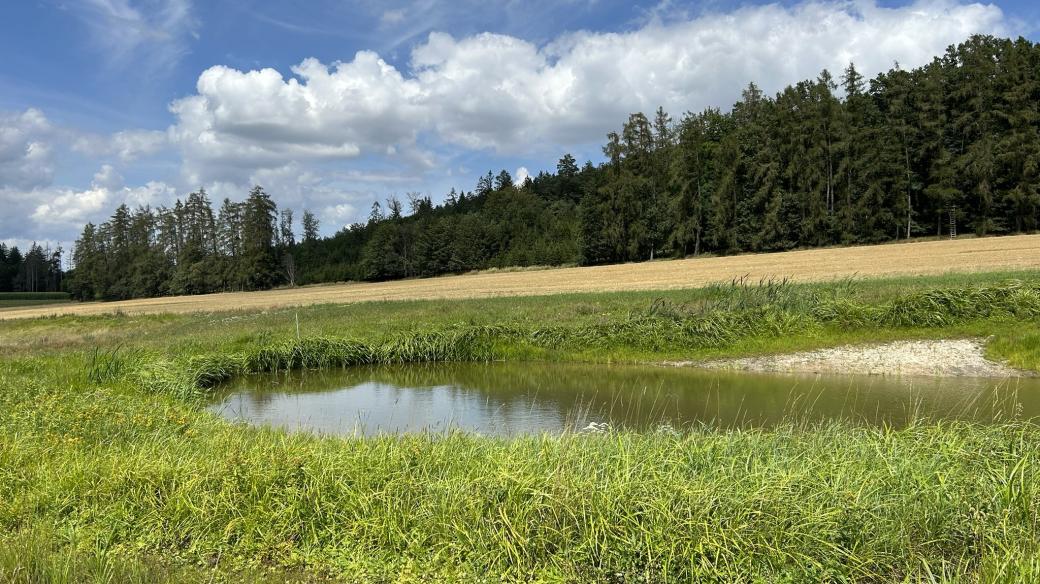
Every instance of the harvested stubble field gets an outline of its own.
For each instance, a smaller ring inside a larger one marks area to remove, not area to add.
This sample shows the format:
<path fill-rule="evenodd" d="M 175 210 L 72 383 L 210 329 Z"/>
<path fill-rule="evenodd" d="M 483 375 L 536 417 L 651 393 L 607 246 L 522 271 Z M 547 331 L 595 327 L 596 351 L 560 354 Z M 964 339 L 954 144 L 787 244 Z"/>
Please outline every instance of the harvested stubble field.
<path fill-rule="evenodd" d="M 90 315 L 120 312 L 127 314 L 187 313 L 269 309 L 320 304 L 337 304 L 373 301 L 480 298 L 503 296 L 528 296 L 567 293 L 684 289 L 745 276 L 752 279 L 785 278 L 800 282 L 823 281 L 848 277 L 875 277 L 909 275 L 932 275 L 956 272 L 1015 270 L 1040 268 L 1040 235 L 1013 236 L 930 241 L 720 257 L 589 267 L 483 273 L 377 283 L 351 283 L 243 293 L 229 293 L 0 310 L 0 319 L 27 318 L 63 314 Z"/>

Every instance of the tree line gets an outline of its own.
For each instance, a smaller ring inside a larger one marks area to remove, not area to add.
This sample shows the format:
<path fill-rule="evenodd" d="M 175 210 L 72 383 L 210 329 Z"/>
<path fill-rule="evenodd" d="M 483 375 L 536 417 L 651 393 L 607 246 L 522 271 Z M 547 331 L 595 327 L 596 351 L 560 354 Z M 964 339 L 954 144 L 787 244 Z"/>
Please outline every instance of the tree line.
<path fill-rule="evenodd" d="M 16 246 L 9 246 L 0 242 L 0 292 L 57 292 L 62 290 L 63 274 L 61 265 L 62 251 L 61 246 L 53 250 L 48 245 L 42 246 L 34 242 L 25 254 Z"/>
<path fill-rule="evenodd" d="M 184 201 L 179 200 L 171 207 L 129 209 L 125 204 L 118 207 L 109 220 L 99 225 L 87 224 L 75 245 L 72 256 L 74 268 L 67 279 L 67 289 L 74 297 L 82 299 L 120 299 L 178 294 L 199 294 L 208 292 L 264 289 L 285 283 L 295 285 L 297 271 L 295 254 L 318 239 L 318 222 L 310 212 L 303 213 L 303 245 L 295 240 L 293 211 L 287 208 L 279 213 L 276 204 L 259 185 L 241 203 L 225 199 L 216 212 L 205 190 L 190 193 Z"/>
<path fill-rule="evenodd" d="M 827 71 L 768 96 L 752 82 L 728 113 L 714 107 L 674 119 L 660 107 L 654 114 L 633 113 L 603 146 L 604 162 L 579 164 L 569 153 L 555 167 L 517 185 L 507 171 L 480 176 L 474 191 L 450 192 L 439 205 L 418 193 L 375 203 L 367 220 L 347 226 L 331 237 L 319 238 L 314 216 L 305 212 L 302 241 L 295 242 L 291 211 L 281 211 L 258 186 L 242 204 L 226 201 L 215 215 L 204 192 L 194 193 L 171 209 L 118 209 L 107 224 L 86 227 L 74 251 L 75 273 L 69 289 L 81 298 L 110 298 L 266 288 L 274 285 L 349 280 L 381 280 L 511 266 L 609 263 L 695 255 L 777 250 L 838 244 L 872 243 L 959 231 L 987 235 L 1034 231 L 1040 214 L 1040 44 L 975 35 L 924 66 L 907 70 L 897 66 L 867 81 L 851 63 L 837 78 Z"/>

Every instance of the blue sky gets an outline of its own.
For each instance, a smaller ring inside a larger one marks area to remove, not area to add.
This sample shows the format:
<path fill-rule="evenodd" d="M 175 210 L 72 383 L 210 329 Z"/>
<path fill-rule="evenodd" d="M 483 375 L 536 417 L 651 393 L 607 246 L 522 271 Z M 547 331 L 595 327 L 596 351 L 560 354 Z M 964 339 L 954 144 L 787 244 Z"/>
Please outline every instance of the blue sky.
<path fill-rule="evenodd" d="M 0 240 L 71 242 L 84 222 L 103 220 L 119 203 L 161 205 L 202 186 L 215 198 L 242 198 L 251 184 L 262 183 L 281 205 L 317 212 L 328 234 L 365 215 L 372 200 L 416 190 L 440 199 L 450 187 L 470 189 L 481 172 L 504 168 L 517 175 L 552 168 L 563 151 L 598 160 L 602 138 L 631 112 L 664 106 L 675 115 L 709 106 L 727 107 L 752 79 L 771 92 L 825 68 L 838 69 L 851 60 L 871 76 L 896 61 L 912 67 L 975 32 L 1038 38 L 1040 8 L 1026 0 L 973 3 L 951 0 L 815 2 L 624 2 L 613 0 L 516 1 L 232 0 L 24 0 L 0 7 L 0 204 Z"/>

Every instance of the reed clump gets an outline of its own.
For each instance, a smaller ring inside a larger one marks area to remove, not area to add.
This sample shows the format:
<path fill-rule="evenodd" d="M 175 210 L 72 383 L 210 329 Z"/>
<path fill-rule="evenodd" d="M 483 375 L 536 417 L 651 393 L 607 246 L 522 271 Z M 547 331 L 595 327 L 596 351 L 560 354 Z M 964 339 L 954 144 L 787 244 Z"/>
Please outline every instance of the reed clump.
<path fill-rule="evenodd" d="M 352 339 L 323 336 L 274 340 L 266 338 L 245 350 L 216 353 L 194 354 L 179 358 L 160 357 L 142 358 L 138 367 L 129 373 L 141 386 L 151 390 L 182 396 L 200 396 L 221 383 L 239 375 L 305 369 L 329 369 L 366 365 L 458 361 L 487 361 L 493 358 L 492 341 L 508 331 L 482 327 L 469 327 L 440 331 L 425 332 L 391 339 L 381 343 L 367 343 Z"/>

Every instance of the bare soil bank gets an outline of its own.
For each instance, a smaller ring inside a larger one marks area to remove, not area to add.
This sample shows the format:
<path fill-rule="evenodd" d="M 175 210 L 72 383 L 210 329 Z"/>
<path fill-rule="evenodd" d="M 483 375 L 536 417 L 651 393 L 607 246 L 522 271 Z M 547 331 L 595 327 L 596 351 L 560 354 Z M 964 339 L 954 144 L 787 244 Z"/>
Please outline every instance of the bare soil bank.
<path fill-rule="evenodd" d="M 0 320 L 66 314 L 86 315 L 119 312 L 134 314 L 216 312 L 236 310 L 259 310 L 316 304 L 398 300 L 450 299 L 542 295 L 567 293 L 678 289 L 693 288 L 746 275 L 754 279 L 786 276 L 796 281 L 822 281 L 854 276 L 868 277 L 1030 269 L 1040 268 L 1040 234 L 989 238 L 931 241 L 734 256 L 589 267 L 551 269 L 536 271 L 494 272 L 380 283 L 352 283 L 266 291 L 145 299 L 104 303 L 87 303 L 0 310 Z"/>
<path fill-rule="evenodd" d="M 1017 377 L 1029 374 L 985 358 L 982 340 L 976 339 L 958 339 L 960 340 L 904 341 L 864 346 L 844 346 L 791 354 L 722 360 L 698 363 L 692 362 L 676 363 L 676 365 L 690 365 L 709 368 L 769 372 L 883 375 L 985 377 Z"/>

